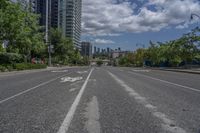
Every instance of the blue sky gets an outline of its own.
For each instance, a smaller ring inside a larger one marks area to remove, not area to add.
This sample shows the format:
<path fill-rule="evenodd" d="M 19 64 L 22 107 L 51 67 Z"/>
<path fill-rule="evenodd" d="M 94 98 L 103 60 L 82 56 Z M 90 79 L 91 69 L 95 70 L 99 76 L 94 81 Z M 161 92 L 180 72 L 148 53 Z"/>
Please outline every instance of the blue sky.
<path fill-rule="evenodd" d="M 199 25 L 200 19 L 196 18 L 192 21 L 190 21 L 190 17 L 191 13 L 200 14 L 200 0 L 83 0 L 82 27 L 82 40 L 88 40 L 92 42 L 97 46 L 102 48 L 107 47 L 115 48 L 120 47 L 125 50 L 133 50 L 137 48 L 142 47 L 143 43 L 147 48 L 149 40 L 151 40 L 155 42 L 160 41 L 166 41 L 175 39 L 181 36 L 182 34 L 187 33 L 193 28 Z"/>

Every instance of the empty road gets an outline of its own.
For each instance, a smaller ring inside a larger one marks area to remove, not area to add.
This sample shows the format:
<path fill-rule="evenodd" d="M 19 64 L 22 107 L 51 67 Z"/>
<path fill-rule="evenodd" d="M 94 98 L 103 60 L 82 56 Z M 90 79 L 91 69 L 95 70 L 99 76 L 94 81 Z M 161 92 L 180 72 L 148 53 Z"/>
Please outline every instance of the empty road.
<path fill-rule="evenodd" d="M 196 74 L 182 73 L 134 68 L 108 67 L 74 67 L 51 70 L 42 70 L 16 73 L 0 74 L 0 133 L 200 133 L 200 75 Z"/>

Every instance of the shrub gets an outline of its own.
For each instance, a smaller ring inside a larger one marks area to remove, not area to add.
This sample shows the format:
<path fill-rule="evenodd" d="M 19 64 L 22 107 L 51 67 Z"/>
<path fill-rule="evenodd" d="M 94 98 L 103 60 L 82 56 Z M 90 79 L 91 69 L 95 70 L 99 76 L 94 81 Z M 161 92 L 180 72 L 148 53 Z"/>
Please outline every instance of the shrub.
<path fill-rule="evenodd" d="M 7 69 L 5 66 L 0 65 L 0 72 L 5 72 Z"/>
<path fill-rule="evenodd" d="M 98 60 L 97 63 L 98 66 L 100 66 L 104 63 L 103 62 L 102 60 Z"/>
<path fill-rule="evenodd" d="M 22 70 L 33 69 L 40 69 L 45 68 L 48 66 L 45 64 L 37 64 L 23 63 L 18 63 L 14 65 L 14 68 L 18 70 Z"/>
<path fill-rule="evenodd" d="M 23 56 L 19 54 L 15 53 L 9 53 L 3 52 L 5 53 L 0 53 L 0 64 L 11 64 L 20 63 L 24 61 L 23 58 Z"/>

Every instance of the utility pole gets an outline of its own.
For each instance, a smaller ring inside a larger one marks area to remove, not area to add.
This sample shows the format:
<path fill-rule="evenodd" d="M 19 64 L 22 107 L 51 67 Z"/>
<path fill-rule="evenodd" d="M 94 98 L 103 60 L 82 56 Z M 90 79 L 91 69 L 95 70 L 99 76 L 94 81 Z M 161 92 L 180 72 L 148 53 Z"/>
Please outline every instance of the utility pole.
<path fill-rule="evenodd" d="M 45 38 L 46 44 L 48 47 L 48 55 L 49 53 L 48 65 L 51 66 L 51 46 L 49 42 L 48 34 L 49 30 L 48 31 L 49 25 L 49 0 L 46 0 L 46 20 L 45 33 Z"/>

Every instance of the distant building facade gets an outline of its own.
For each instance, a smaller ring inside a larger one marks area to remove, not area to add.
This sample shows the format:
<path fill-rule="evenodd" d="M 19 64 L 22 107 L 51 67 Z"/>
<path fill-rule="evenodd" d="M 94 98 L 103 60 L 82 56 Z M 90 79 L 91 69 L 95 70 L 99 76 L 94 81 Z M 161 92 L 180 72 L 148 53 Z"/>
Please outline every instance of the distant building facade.
<path fill-rule="evenodd" d="M 82 56 L 84 56 L 91 57 L 92 55 L 92 44 L 89 42 L 82 42 L 81 45 L 81 52 Z"/>
<path fill-rule="evenodd" d="M 131 52 L 128 51 L 112 51 L 111 54 L 111 58 L 114 59 L 121 57 L 123 57 L 127 54 Z"/>

